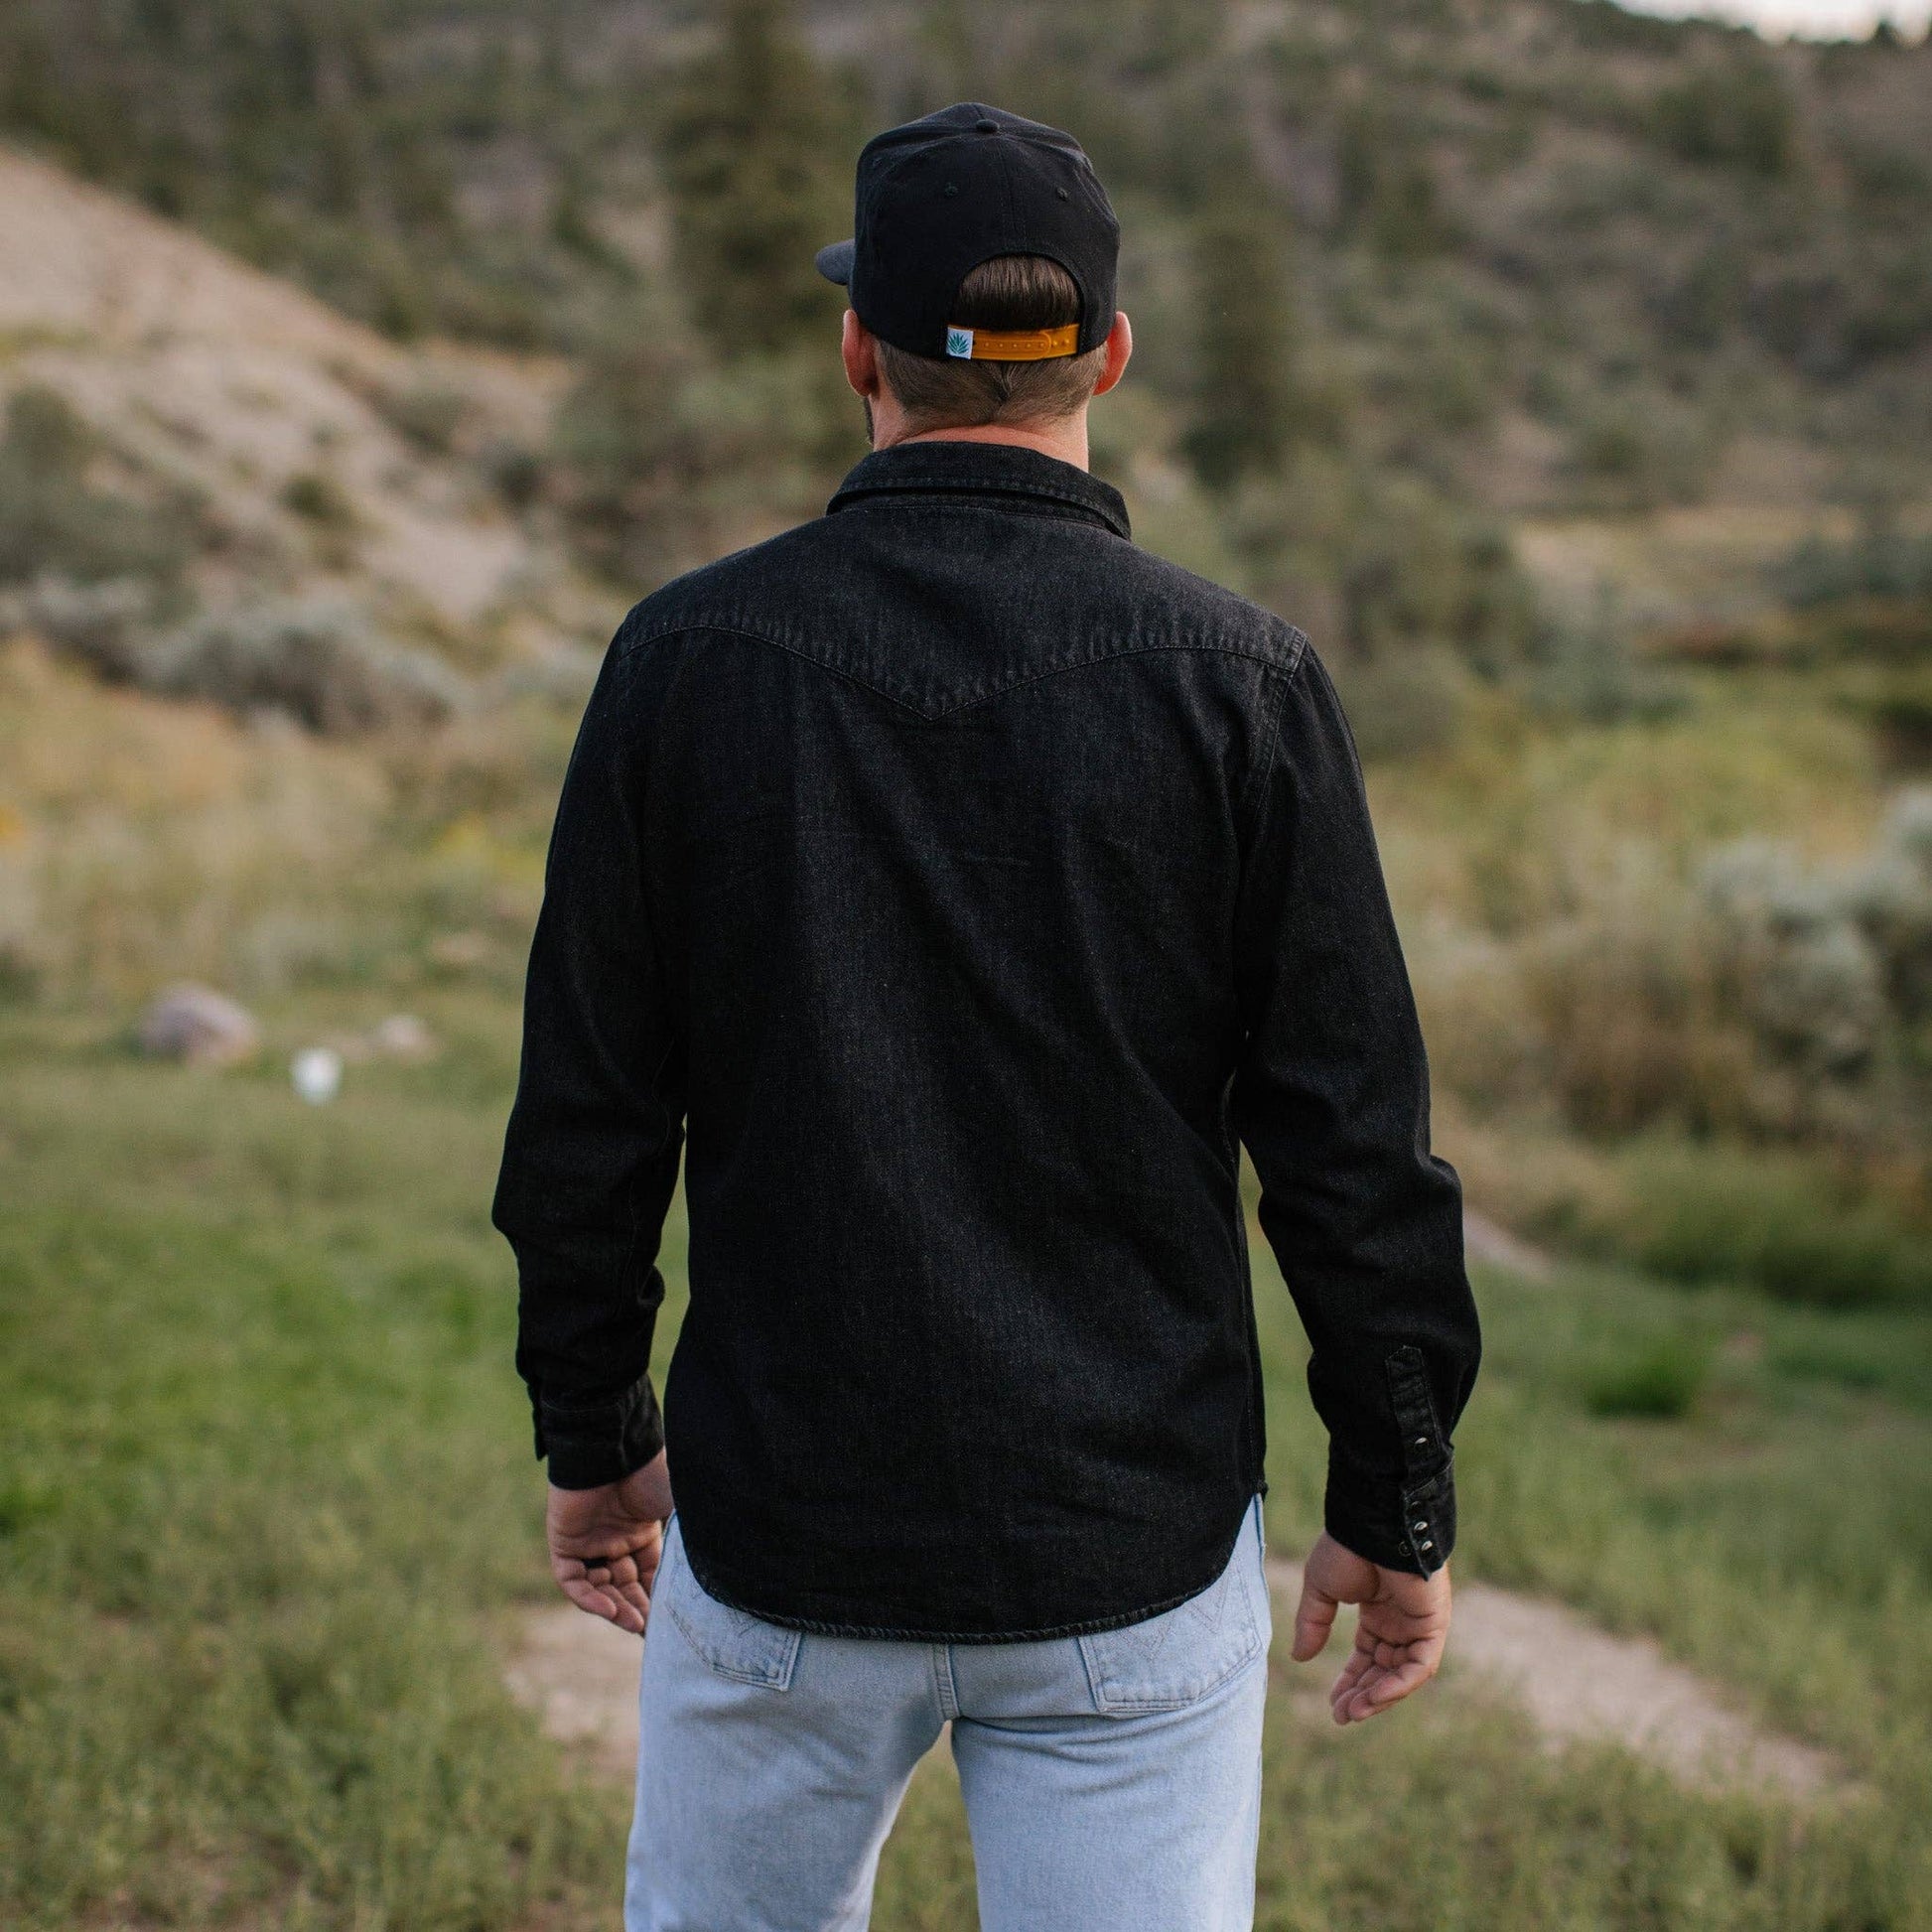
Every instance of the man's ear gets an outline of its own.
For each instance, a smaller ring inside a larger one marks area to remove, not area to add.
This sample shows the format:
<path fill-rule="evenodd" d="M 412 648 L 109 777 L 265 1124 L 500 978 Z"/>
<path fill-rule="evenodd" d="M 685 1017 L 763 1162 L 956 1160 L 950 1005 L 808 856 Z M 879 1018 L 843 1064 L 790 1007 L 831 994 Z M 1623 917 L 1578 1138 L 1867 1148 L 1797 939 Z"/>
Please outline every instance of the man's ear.
<path fill-rule="evenodd" d="M 841 353 L 849 385 L 860 397 L 870 400 L 879 394 L 881 386 L 876 338 L 860 321 L 855 312 L 848 308 L 843 317 Z"/>
<path fill-rule="evenodd" d="M 1125 372 L 1133 350 L 1133 338 L 1130 322 L 1125 312 L 1117 312 L 1105 345 L 1106 355 L 1102 373 L 1092 393 L 1098 395 L 1106 393 L 1118 384 Z"/>

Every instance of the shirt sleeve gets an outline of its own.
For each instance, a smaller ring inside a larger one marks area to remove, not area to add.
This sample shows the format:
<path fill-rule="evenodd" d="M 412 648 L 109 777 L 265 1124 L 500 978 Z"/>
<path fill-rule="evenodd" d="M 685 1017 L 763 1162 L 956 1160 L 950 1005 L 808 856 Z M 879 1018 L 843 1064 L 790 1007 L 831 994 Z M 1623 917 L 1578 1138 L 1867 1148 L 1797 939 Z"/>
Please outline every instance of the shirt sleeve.
<path fill-rule="evenodd" d="M 1284 677 L 1277 730 L 1258 776 L 1237 920 L 1238 979 L 1244 1041 L 1233 1093 L 1234 1121 L 1261 1180 L 1260 1219 L 1311 1343 L 1308 1386 L 1331 1442 L 1323 1518 L 1329 1533 L 1350 1550 L 1383 1566 L 1428 1576 L 1449 1559 L 1456 1535 L 1450 1437 L 1478 1369 L 1480 1331 L 1464 1269 L 1459 1179 L 1429 1148 L 1429 1081 L 1423 1038 L 1378 857 L 1356 751 L 1331 680 L 1307 645 Z"/>
<path fill-rule="evenodd" d="M 659 1410 L 647 1373 L 654 1324 L 665 1287 L 656 1260 L 684 1141 L 684 1054 L 647 895 L 645 800 L 649 772 L 646 684 L 621 630 L 603 664 L 569 761 L 548 852 L 544 897 L 528 964 L 519 1079 L 491 1215 L 514 1249 L 520 1282 L 516 1364 L 531 1397 L 537 1450 L 559 1487 L 584 1488 L 620 1479 L 655 1456 L 664 1442 Z"/>

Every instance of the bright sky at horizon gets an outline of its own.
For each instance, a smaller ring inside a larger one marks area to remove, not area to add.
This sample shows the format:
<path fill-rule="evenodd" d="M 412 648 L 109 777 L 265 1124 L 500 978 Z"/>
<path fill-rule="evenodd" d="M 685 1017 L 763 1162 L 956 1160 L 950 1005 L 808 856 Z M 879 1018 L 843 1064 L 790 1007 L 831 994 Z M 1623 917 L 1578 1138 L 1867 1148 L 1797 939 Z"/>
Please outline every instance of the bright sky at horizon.
<path fill-rule="evenodd" d="M 1711 17 L 1752 26 L 1771 39 L 1795 35 L 1812 39 L 1865 38 L 1880 19 L 1887 19 L 1908 40 L 1924 36 L 1932 22 L 1932 0 L 1622 0 L 1634 10 L 1669 17 Z"/>

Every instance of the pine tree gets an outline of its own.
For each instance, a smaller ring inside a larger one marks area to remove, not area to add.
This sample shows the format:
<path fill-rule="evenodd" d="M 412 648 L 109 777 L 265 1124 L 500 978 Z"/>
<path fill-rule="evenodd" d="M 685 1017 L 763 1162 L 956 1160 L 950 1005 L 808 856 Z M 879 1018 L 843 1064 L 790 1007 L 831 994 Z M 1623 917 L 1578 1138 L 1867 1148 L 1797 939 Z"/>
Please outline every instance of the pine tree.
<path fill-rule="evenodd" d="M 1196 407 L 1185 445 L 1196 472 L 1209 486 L 1224 487 L 1248 472 L 1280 470 L 1293 438 L 1296 401 L 1294 366 L 1295 322 L 1287 291 L 1287 254 L 1282 217 L 1259 185 L 1249 181 L 1247 193 L 1224 193 L 1204 213 L 1195 229 L 1191 254 L 1200 328 Z"/>
<path fill-rule="evenodd" d="M 675 247 L 695 314 L 722 352 L 780 348 L 828 320 L 831 293 L 812 267 L 817 247 L 849 231 L 850 121 L 836 86 L 799 38 L 787 0 L 724 0 L 719 48 L 686 69 L 666 117 L 660 160 L 673 203 Z"/>

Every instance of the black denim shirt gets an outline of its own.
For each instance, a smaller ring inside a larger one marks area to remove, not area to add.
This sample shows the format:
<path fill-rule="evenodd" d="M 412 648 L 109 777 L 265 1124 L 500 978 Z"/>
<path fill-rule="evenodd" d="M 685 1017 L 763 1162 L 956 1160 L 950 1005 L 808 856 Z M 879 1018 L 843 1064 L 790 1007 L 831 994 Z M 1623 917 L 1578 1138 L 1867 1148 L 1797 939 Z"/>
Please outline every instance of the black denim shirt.
<path fill-rule="evenodd" d="M 1263 1474 L 1262 1393 L 1238 1168 L 1245 1142 L 1263 1186 L 1260 1216 L 1312 1343 L 1309 1385 L 1331 1439 L 1325 1519 L 1342 1543 L 1382 1564 L 1428 1574 L 1454 1538 L 1450 1438 L 1479 1358 L 1453 1171 L 1428 1153 L 1427 1063 L 1348 731 L 1322 664 L 1297 628 L 1133 545 L 1119 493 L 1083 471 L 1017 447 L 905 444 L 862 460 L 821 518 L 672 582 L 629 614 L 605 659 L 565 779 L 529 971 L 522 1070 L 493 1213 L 521 1264 L 519 1359 L 553 1481 L 581 1488 L 621 1477 L 667 1444 L 688 1557 L 707 1590 L 762 1617 L 811 1629 L 968 1641 L 1056 1635 L 1131 1622 L 1194 1594 L 1218 1575 Z M 662 1281 L 654 1263 L 684 1153 L 691 1294 L 660 1416 L 645 1373 Z"/>

